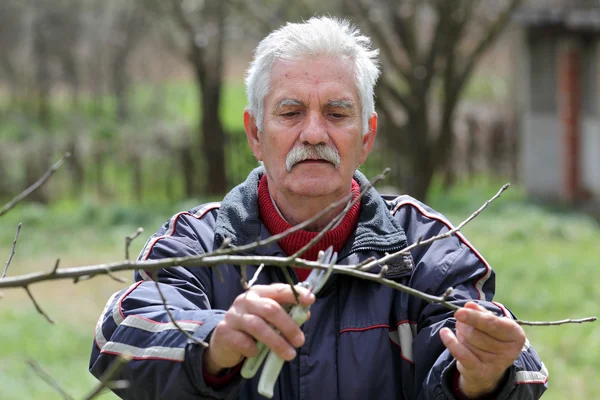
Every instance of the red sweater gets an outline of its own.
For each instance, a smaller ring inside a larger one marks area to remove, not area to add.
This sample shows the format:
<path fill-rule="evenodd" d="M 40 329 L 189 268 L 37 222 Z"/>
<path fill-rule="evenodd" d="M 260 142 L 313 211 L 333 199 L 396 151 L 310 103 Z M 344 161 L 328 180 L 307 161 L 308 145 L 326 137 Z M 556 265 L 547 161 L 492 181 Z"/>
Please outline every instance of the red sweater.
<path fill-rule="evenodd" d="M 315 261 L 320 250 L 326 250 L 329 246 L 333 246 L 334 250 L 339 253 L 356 227 L 360 211 L 360 201 L 357 201 L 352 207 L 337 226 L 324 235 L 321 240 L 303 254 L 301 258 L 311 261 Z M 276 208 L 269 193 L 266 175 L 263 175 L 259 183 L 258 194 L 258 201 L 260 218 L 270 233 L 275 236 L 293 227 L 288 222 L 284 220 Z M 279 241 L 279 245 L 286 255 L 291 255 L 304 246 L 320 233 L 303 230 L 299 230 L 287 236 Z M 294 268 L 300 281 L 304 281 L 310 272 L 310 269 Z M 352 180 L 352 189 L 353 199 L 356 199 L 360 193 L 360 188 L 357 182 Z"/>

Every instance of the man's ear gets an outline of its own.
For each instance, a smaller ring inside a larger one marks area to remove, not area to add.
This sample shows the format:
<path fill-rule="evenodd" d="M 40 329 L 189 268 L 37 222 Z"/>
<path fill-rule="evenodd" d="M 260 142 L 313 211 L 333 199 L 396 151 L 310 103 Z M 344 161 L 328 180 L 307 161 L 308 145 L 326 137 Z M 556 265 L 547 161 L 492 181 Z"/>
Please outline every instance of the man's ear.
<path fill-rule="evenodd" d="M 370 153 L 372 149 L 377 132 L 377 119 L 378 117 L 376 112 L 374 112 L 368 122 L 368 129 L 367 133 L 363 136 L 362 151 L 362 155 L 361 159 L 360 164 L 363 164 Z"/>
<path fill-rule="evenodd" d="M 258 161 L 262 161 L 262 156 L 260 142 L 259 133 L 255 118 L 250 114 L 248 110 L 244 110 L 244 125 L 248 143 L 251 150 L 257 159 Z"/>

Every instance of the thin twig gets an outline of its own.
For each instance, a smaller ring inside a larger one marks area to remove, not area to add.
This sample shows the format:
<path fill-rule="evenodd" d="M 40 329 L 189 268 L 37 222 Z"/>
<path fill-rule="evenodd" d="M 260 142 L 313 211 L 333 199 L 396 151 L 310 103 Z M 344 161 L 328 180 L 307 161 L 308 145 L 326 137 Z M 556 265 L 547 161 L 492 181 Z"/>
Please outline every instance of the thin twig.
<path fill-rule="evenodd" d="M 107 274 L 107 271 L 115 272 L 120 271 L 142 269 L 149 271 L 156 271 L 160 269 L 174 266 L 205 267 L 214 267 L 221 264 L 248 265 L 257 265 L 264 264 L 282 268 L 287 281 L 293 283 L 287 269 L 293 263 L 295 267 L 326 270 L 328 266 L 317 262 L 300 259 L 291 260 L 287 257 L 236 255 L 217 254 L 213 252 L 197 256 L 180 257 L 134 262 L 129 261 L 81 267 L 59 269 L 53 273 L 35 273 L 14 277 L 8 277 L 0 281 L 0 288 L 25 287 L 30 284 L 43 281 L 83 277 L 91 278 L 97 275 Z M 359 270 L 356 265 L 334 266 L 333 270 L 339 273 L 377 282 L 378 283 L 409 294 L 432 303 L 439 303 L 452 310 L 461 308 L 447 301 L 442 297 L 433 296 L 403 285 L 379 275 L 363 271 L 364 267 L 384 264 L 391 259 L 408 253 L 418 245 L 427 245 L 437 240 L 441 240 L 454 234 L 483 210 L 506 189 L 506 185 L 491 199 L 456 228 L 444 233 L 426 240 L 419 239 L 416 244 L 409 246 L 398 252 L 387 255 L 382 258 L 366 264 Z M 553 325 L 567 323 L 579 323 L 596 321 L 596 317 L 574 320 L 551 321 L 538 323 L 526 321 L 516 321 L 521 324 L 540 325 Z M 165 306 L 166 302 L 158 285 L 158 287 Z"/>
<path fill-rule="evenodd" d="M 24 286 L 24 288 L 34 305 L 38 312 L 46 318 L 49 323 L 54 324 L 55 324 L 54 320 L 53 319 L 49 317 L 49 315 L 44 312 L 39 305 L 33 296 L 28 286 Z"/>
<path fill-rule="evenodd" d="M 402 255 L 409 254 L 414 249 L 418 247 L 428 245 L 436 241 L 450 237 L 460 231 L 463 227 L 477 216 L 485 209 L 487 208 L 489 204 L 501 196 L 502 193 L 511 185 L 505 184 L 493 197 L 485 202 L 482 206 L 456 227 L 444 233 L 425 240 L 418 239 L 417 242 L 410 245 L 395 253 L 388 254 L 383 257 L 361 267 L 362 270 L 368 270 L 374 266 L 383 264 Z"/>
<path fill-rule="evenodd" d="M 67 152 L 37 181 L 28 188 L 22 192 L 5 205 L 0 210 L 0 217 L 4 215 L 21 201 L 45 183 L 62 165 L 65 159 L 70 158 L 70 153 Z"/>
<path fill-rule="evenodd" d="M 119 277 L 114 274 L 109 270 L 107 270 L 106 273 L 108 276 L 108 277 L 117 282 L 122 283 L 128 283 L 128 281 L 126 279 Z"/>
<path fill-rule="evenodd" d="M 170 310 L 168 306 L 166 298 L 163 293 L 158 280 L 158 273 L 157 275 L 158 269 L 153 274 L 153 280 L 160 297 L 163 304 L 163 308 L 164 308 L 168 315 L 170 320 L 179 331 L 183 333 L 186 337 L 195 343 L 200 345 L 204 347 L 208 347 L 208 343 L 205 342 L 195 337 L 185 330 L 178 324 Z"/>
<path fill-rule="evenodd" d="M 352 200 L 352 192 L 337 201 L 328 205 L 328 206 L 307 220 L 279 234 L 267 238 L 263 240 L 258 240 L 252 243 L 245 245 L 236 247 L 220 248 L 214 252 L 202 254 L 198 256 L 199 259 L 210 256 L 216 256 L 234 254 L 239 254 L 265 246 L 278 241 L 296 232 L 305 228 L 318 220 L 325 215 Z M 373 184 L 383 178 L 380 178 L 388 173 L 390 169 L 386 168 L 381 174 L 372 179 Z M 367 185 L 369 189 L 373 185 L 369 183 Z"/>
<path fill-rule="evenodd" d="M 220 270 L 218 265 L 216 265 L 212 267 L 213 271 L 216 272 L 217 276 L 217 277 L 221 283 L 225 282 L 221 271 Z"/>
<path fill-rule="evenodd" d="M 374 186 L 374 184 L 383 179 L 389 172 L 391 168 L 385 168 L 383 172 L 375 177 L 362 189 L 357 197 L 346 205 L 326 226 L 322 231 L 304 246 L 295 253 L 288 257 L 291 260 L 296 260 L 308 250 L 321 240 L 324 235 L 328 232 L 342 219 L 343 219 L 348 212 L 366 193 L 369 190 Z"/>
<path fill-rule="evenodd" d="M 32 368 L 37 375 L 49 385 L 58 393 L 60 394 L 63 399 L 68 400 L 73 400 L 74 398 L 67 393 L 58 383 L 55 379 L 42 368 L 37 361 L 33 360 L 27 360 L 26 362 L 28 366 Z"/>
<path fill-rule="evenodd" d="M 247 266 L 245 265 L 241 265 L 240 268 L 241 275 L 240 282 L 241 285 L 244 290 L 246 290 L 248 289 L 247 278 Z"/>
<path fill-rule="evenodd" d="M 15 254 L 15 251 L 18 238 L 20 232 L 22 227 L 21 221 L 18 225 L 14 241 L 13 240 L 12 249 L 10 255 L 5 265 L 5 267 L 2 275 L 0 279 L 2 279 L 6 276 L 8 268 Z"/>
<path fill-rule="evenodd" d="M 262 264 L 261 264 L 255 272 L 255 273 L 252 278 L 247 284 L 247 287 L 248 289 L 252 287 L 257 280 L 265 265 L 264 263 Z"/>
<path fill-rule="evenodd" d="M 567 319 L 555 321 L 533 321 L 515 320 L 519 325 L 534 326 L 554 326 L 566 324 L 578 324 L 597 321 L 597 317 L 587 317 L 589 318 L 575 319 Z"/>
<path fill-rule="evenodd" d="M 131 242 L 139 236 L 144 231 L 142 227 L 138 227 L 135 233 L 129 236 L 126 236 L 125 241 L 125 259 L 129 261 L 129 250 Z"/>
<path fill-rule="evenodd" d="M 57 258 L 56 262 L 55 263 L 54 267 L 51 273 L 54 274 L 55 274 L 59 266 L 60 262 L 60 258 Z"/>
<path fill-rule="evenodd" d="M 126 355 L 119 355 L 109 366 L 99 379 L 100 382 L 98 384 L 88 395 L 84 397 L 84 400 L 91 400 L 97 397 L 101 393 L 104 388 L 121 388 L 119 389 L 125 388 L 129 385 L 128 381 L 122 381 L 110 382 L 115 378 L 125 365 L 131 361 L 131 357 Z M 115 386 L 110 384 L 119 383 L 121 386 L 123 382 L 124 382 L 128 385 L 115 387 Z"/>

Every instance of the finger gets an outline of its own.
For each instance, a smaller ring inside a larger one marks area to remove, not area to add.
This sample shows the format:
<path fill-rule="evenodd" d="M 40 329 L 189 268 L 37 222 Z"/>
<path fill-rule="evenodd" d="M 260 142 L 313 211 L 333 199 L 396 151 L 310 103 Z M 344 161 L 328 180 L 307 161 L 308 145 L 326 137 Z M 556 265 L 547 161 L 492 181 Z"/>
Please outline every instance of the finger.
<path fill-rule="evenodd" d="M 304 335 L 301 329 L 292 319 L 282 306 L 274 300 L 269 298 L 250 296 L 245 303 L 246 312 L 260 317 L 278 330 L 289 343 L 295 347 L 299 347 L 304 344 Z"/>
<path fill-rule="evenodd" d="M 242 316 L 242 323 L 239 329 L 250 335 L 257 340 L 263 343 L 277 353 L 282 358 L 288 361 L 292 360 L 296 354 L 296 350 L 282 337 L 264 320 L 259 316 L 251 314 L 246 314 Z"/>
<path fill-rule="evenodd" d="M 497 316 L 488 311 L 484 312 L 476 310 L 470 306 L 461 309 L 455 312 L 455 318 L 459 321 L 487 334 L 498 340 L 505 342 L 519 342 L 524 343 L 525 337 L 523 329 L 511 319 Z M 475 303 L 466 303 L 469 305 Z"/>
<path fill-rule="evenodd" d="M 472 351 L 485 353 L 483 354 L 492 356 L 502 354 L 506 351 L 510 343 L 504 342 L 496 339 L 483 332 L 476 329 L 469 325 L 456 321 L 456 335 L 460 343 L 461 343 L 467 347 Z"/>
<path fill-rule="evenodd" d="M 454 334 L 449 328 L 444 328 L 440 330 L 440 336 L 443 343 L 457 361 L 462 364 L 463 367 L 469 370 L 478 368 L 481 363 L 477 356 L 465 346 L 459 342 L 458 338 Z"/>
<path fill-rule="evenodd" d="M 225 327 L 218 332 L 216 330 L 213 336 L 215 340 L 211 340 L 211 347 L 215 347 L 219 346 L 226 349 L 231 352 L 239 354 L 245 357 L 253 357 L 259 354 L 256 342 L 251 336 L 243 332 Z"/>
<path fill-rule="evenodd" d="M 484 307 L 480 305 L 473 301 L 470 301 L 466 303 L 464 307 L 470 309 L 477 310 L 475 311 L 480 311 L 484 313 L 492 313 L 491 311 Z"/>
<path fill-rule="evenodd" d="M 294 294 L 289 284 L 279 283 L 268 285 L 254 285 L 247 293 L 253 292 L 257 294 L 261 297 L 267 297 L 272 299 L 281 304 L 296 304 L 297 302 Z M 296 291 L 299 295 L 299 303 L 306 306 L 313 304 L 316 298 L 315 298 L 314 294 L 304 287 L 296 286 Z"/>

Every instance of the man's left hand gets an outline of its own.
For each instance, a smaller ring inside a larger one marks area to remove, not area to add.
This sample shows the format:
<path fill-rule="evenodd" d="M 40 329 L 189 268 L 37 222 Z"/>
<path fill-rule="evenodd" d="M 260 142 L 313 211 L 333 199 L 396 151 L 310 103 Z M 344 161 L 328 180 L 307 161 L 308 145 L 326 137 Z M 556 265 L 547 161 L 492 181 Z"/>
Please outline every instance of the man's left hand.
<path fill-rule="evenodd" d="M 508 367 L 510 367 L 519 355 L 526 340 L 526 336 L 521 326 L 509 318 L 499 317 L 473 302 L 469 302 L 461 309 L 455 312 L 456 324 L 456 335 L 448 328 L 443 328 L 439 333 L 444 344 L 457 361 L 457 368 L 460 374 L 459 386 L 464 395 L 470 398 L 475 398 L 493 392 L 501 382 Z"/>

